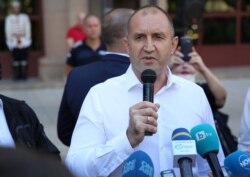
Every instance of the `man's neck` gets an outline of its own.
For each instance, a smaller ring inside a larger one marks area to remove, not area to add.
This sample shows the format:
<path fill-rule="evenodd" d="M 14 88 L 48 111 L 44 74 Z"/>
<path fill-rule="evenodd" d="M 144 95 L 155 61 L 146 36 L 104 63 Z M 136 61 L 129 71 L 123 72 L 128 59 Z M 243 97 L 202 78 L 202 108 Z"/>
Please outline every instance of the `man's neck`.
<path fill-rule="evenodd" d="M 94 50 L 95 50 L 100 46 L 101 42 L 100 38 L 94 39 L 87 38 L 86 40 L 86 44 L 91 48 Z"/>

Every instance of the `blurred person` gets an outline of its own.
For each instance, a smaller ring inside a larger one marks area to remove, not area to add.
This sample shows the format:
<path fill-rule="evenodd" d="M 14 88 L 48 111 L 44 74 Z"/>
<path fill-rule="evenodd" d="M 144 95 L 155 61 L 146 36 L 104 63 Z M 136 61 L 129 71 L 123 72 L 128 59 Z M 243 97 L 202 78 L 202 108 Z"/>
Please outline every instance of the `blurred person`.
<path fill-rule="evenodd" d="M 1 147 L 0 150 L 0 176 L 3 177 L 73 177 L 71 174 L 63 164 L 57 160 L 54 159 L 34 152 L 28 151 L 27 149 L 19 148 L 14 149 L 12 148 L 5 148 Z"/>
<path fill-rule="evenodd" d="M 219 111 L 225 104 L 227 93 L 225 88 L 218 78 L 213 74 L 203 61 L 202 57 L 197 53 L 193 46 L 191 54 L 189 52 L 190 59 L 188 62 L 183 60 L 183 53 L 181 53 L 180 47 L 172 56 L 169 66 L 174 74 L 197 84 L 203 89 L 208 100 L 213 113 L 214 119 L 216 123 L 216 128 L 221 141 L 224 153 L 226 156 L 233 152 L 237 149 L 237 141 L 236 137 L 232 134 L 230 129 L 228 125 L 228 115 Z M 204 82 L 196 82 L 196 77 L 199 73 L 205 80 Z"/>
<path fill-rule="evenodd" d="M 248 151 L 250 154 L 250 86 L 246 95 L 244 106 L 242 114 L 241 121 L 240 129 L 238 141 L 238 149 L 244 151 Z"/>
<path fill-rule="evenodd" d="M 60 159 L 60 153 L 56 146 L 49 140 L 44 131 L 43 126 L 39 121 L 35 113 L 30 106 L 23 101 L 14 99 L 0 94 L 0 131 L 1 129 L 0 138 L 0 147 L 5 147 L 14 148 L 23 147 L 30 150 L 52 156 L 57 159 Z"/>
<path fill-rule="evenodd" d="M 71 71 L 72 67 L 75 67 L 88 64 L 94 62 L 99 61 L 101 58 L 102 52 L 106 50 L 106 46 L 105 45 L 102 41 L 100 35 L 101 37 L 101 25 L 100 21 L 97 16 L 91 15 L 87 15 L 84 19 L 84 26 L 86 33 L 86 38 L 85 40 L 80 42 L 73 46 L 72 50 L 68 53 L 67 58 L 65 72 L 66 76 Z"/>
<path fill-rule="evenodd" d="M 212 109 L 212 111 L 214 111 L 224 106 L 227 94 L 226 90 L 222 84 L 219 80 L 210 70 L 205 64 L 203 61 L 202 57 L 197 53 L 194 47 L 193 46 L 193 51 L 188 55 L 191 57 L 189 62 L 186 62 L 182 59 L 183 55 L 180 51 L 181 50 L 177 50 L 171 58 L 171 62 L 169 66 L 172 72 L 176 75 L 186 79 L 193 82 L 196 82 L 196 77 L 198 73 L 202 75 L 206 82 L 202 83 L 196 83 L 199 85 L 203 88 L 205 92 L 209 102 Z"/>
<path fill-rule="evenodd" d="M 11 4 L 12 9 L 12 13 L 6 17 L 5 22 L 5 28 L 6 42 L 8 47 L 12 54 L 13 59 L 12 63 L 13 71 L 13 78 L 16 79 L 25 79 L 27 78 L 28 56 L 28 48 L 30 47 L 31 43 L 31 26 L 30 21 L 28 15 L 21 13 L 21 3 L 18 1 L 13 1 Z"/>
<path fill-rule="evenodd" d="M 84 12 L 79 12 L 77 15 L 76 24 L 68 29 L 66 36 L 67 41 L 67 45 L 70 50 L 76 43 L 80 41 L 85 40 L 86 36 L 86 33 L 83 26 L 83 22 L 86 15 Z"/>
<path fill-rule="evenodd" d="M 80 110 L 82 103 L 90 88 L 95 85 L 104 81 L 109 78 L 117 76 L 125 73 L 130 63 L 127 53 L 126 46 L 124 40 L 127 34 L 127 29 L 126 27 L 128 19 L 134 10 L 128 9 L 118 8 L 120 9 L 115 9 L 106 14 L 103 23 L 102 34 L 104 43 L 107 45 L 107 54 L 103 56 L 101 60 L 90 64 L 74 68 L 69 74 L 65 85 L 64 92 L 62 98 L 58 115 L 57 130 L 59 139 L 66 145 L 69 146 L 70 144 L 71 138 Z"/>
<path fill-rule="evenodd" d="M 128 47 L 131 64 L 125 74 L 114 78 L 109 79 L 102 83 L 98 84 L 91 88 L 86 97 L 81 108 L 77 122 L 73 133 L 70 147 L 66 159 L 66 164 L 73 173 L 78 177 L 82 176 L 87 177 L 103 176 L 116 177 L 121 176 L 121 170 L 123 162 L 136 150 L 141 150 L 148 154 L 152 160 L 154 165 L 154 177 L 160 177 L 160 172 L 169 169 L 173 169 L 172 138 L 171 140 L 173 130 L 180 127 L 184 127 L 189 130 L 198 124 L 207 123 L 215 128 L 212 112 L 206 97 L 203 91 L 198 85 L 176 76 L 172 74 L 168 66 L 171 57 L 176 49 L 178 42 L 178 37 L 174 37 L 174 30 L 169 18 L 164 10 L 156 6 L 144 6 L 132 14 L 128 23 L 128 36 L 125 41 Z M 141 73 L 146 69 L 151 69 L 155 71 L 157 76 L 154 86 L 154 99 L 156 103 L 152 103 L 147 101 L 142 101 L 143 85 L 141 79 Z M 193 168 L 194 176 L 207 177 L 210 170 L 208 163 L 198 155 L 197 157 L 197 165 Z M 223 163 L 224 157 L 221 147 L 218 156 L 221 166 Z M 153 136 L 145 136 L 145 132 L 152 132 Z M 177 177 L 180 177 L 179 171 L 174 169 Z M 180 112 L 176 107 L 183 109 Z"/>

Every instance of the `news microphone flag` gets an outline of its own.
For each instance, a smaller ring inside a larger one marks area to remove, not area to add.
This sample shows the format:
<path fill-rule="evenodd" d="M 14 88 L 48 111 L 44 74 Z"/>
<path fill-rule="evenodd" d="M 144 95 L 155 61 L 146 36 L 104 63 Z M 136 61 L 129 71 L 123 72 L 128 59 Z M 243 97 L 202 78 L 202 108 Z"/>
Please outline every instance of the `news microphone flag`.
<path fill-rule="evenodd" d="M 192 161 L 192 165 L 194 168 L 196 161 L 196 156 L 197 154 L 195 142 L 192 138 L 187 129 L 183 128 L 178 128 L 174 130 L 172 134 L 172 147 L 174 159 L 174 168 L 179 167 L 179 166 L 178 162 L 181 158 L 186 157 L 190 158 Z"/>
<path fill-rule="evenodd" d="M 219 141 L 218 136 L 214 128 L 209 124 L 201 124 L 192 128 L 190 132 L 192 137 L 196 141 L 196 145 L 197 151 L 201 157 L 202 157 L 207 160 L 210 167 L 212 171 L 214 176 L 219 177 L 224 177 L 224 175 L 219 163 L 217 155 L 219 151 Z"/>
<path fill-rule="evenodd" d="M 248 153 L 238 150 L 230 154 L 225 158 L 224 162 L 224 166 L 229 176 L 230 177 L 250 177 L 250 156 Z"/>
<path fill-rule="evenodd" d="M 154 167 L 151 159 L 148 154 L 140 150 L 139 150 L 137 151 L 136 151 L 132 154 L 129 157 L 124 163 L 122 174 L 122 177 L 153 177 L 154 175 Z"/>
<path fill-rule="evenodd" d="M 204 159 L 207 152 L 214 152 L 217 154 L 219 150 L 219 143 L 217 134 L 213 127 L 209 124 L 201 124 L 192 128 L 190 132 L 191 134 L 191 135 L 196 142 L 197 151 Z"/>

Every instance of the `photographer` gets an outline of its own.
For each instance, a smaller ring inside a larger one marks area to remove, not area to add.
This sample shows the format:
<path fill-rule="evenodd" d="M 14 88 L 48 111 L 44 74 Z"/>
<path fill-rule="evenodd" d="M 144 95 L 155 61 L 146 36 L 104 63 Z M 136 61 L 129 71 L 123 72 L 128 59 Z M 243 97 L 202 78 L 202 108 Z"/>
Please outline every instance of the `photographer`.
<path fill-rule="evenodd" d="M 219 80 L 210 70 L 203 61 L 201 56 L 197 53 L 194 47 L 190 47 L 190 53 L 184 54 L 189 50 L 179 47 L 176 51 L 174 55 L 172 55 L 171 61 L 169 66 L 173 74 L 177 75 L 190 81 L 195 82 L 200 86 L 202 87 L 207 97 L 209 103 L 212 110 L 215 121 L 218 134 L 221 141 L 223 150 L 225 155 L 226 156 L 237 149 L 237 143 L 236 139 L 229 128 L 227 124 L 228 120 L 228 115 L 221 112 L 218 110 L 224 106 L 227 94 L 226 90 Z M 205 82 L 201 83 L 196 82 L 196 76 L 199 74 L 204 78 Z"/>

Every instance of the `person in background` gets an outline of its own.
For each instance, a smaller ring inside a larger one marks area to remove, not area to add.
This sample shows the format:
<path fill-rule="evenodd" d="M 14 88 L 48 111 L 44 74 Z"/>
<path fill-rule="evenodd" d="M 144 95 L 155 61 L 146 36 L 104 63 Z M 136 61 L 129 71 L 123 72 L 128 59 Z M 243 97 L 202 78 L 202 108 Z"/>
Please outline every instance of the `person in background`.
<path fill-rule="evenodd" d="M 115 9 L 106 14 L 103 23 L 102 34 L 104 43 L 107 45 L 107 54 L 103 55 L 101 60 L 90 64 L 74 68 L 69 74 L 65 85 L 64 92 L 62 98 L 58 115 L 57 130 L 59 139 L 66 145 L 69 146 L 70 144 L 71 138 L 80 110 L 82 103 L 90 88 L 95 85 L 104 81 L 109 78 L 117 76 L 125 73 L 130 63 L 127 53 L 126 46 L 124 40 L 127 34 L 127 29 L 126 27 L 128 19 L 134 10 L 128 9 L 118 8 L 120 9 Z"/>
<path fill-rule="evenodd" d="M 12 63 L 13 71 L 13 78 L 16 79 L 25 79 L 27 78 L 28 56 L 28 48 L 30 47 L 31 43 L 31 26 L 30 21 L 28 15 L 21 13 L 21 5 L 19 1 L 13 1 L 11 4 L 12 9 L 12 13 L 6 17 L 5 22 L 5 28 L 6 42 L 8 47 L 12 54 L 13 59 Z"/>
<path fill-rule="evenodd" d="M 241 121 L 240 129 L 238 141 L 238 149 L 244 151 L 248 151 L 250 154 L 250 86 L 249 88 L 246 95 L 245 100 L 244 106 L 242 114 Z"/>
<path fill-rule="evenodd" d="M 66 36 L 68 49 L 70 50 L 73 46 L 74 45 L 78 42 L 84 40 L 85 40 L 86 36 L 86 33 L 83 26 L 83 22 L 86 15 L 84 12 L 79 12 L 77 15 L 76 24 L 68 29 Z"/>
<path fill-rule="evenodd" d="M 196 77 L 198 73 L 202 75 L 206 82 L 202 83 L 197 83 L 198 85 L 202 87 L 206 95 L 211 107 L 212 111 L 218 110 L 218 109 L 223 107 L 226 99 L 227 93 L 225 88 L 219 80 L 210 70 L 205 64 L 203 61 L 202 57 L 197 53 L 194 47 L 193 46 L 193 51 L 189 54 L 190 58 L 191 59 L 187 62 L 182 59 L 183 58 L 183 54 L 181 53 L 179 49 L 175 51 L 174 56 L 173 54 L 171 58 L 171 62 L 169 65 L 170 68 L 173 73 L 174 74 L 190 81 L 195 82 L 196 82 Z"/>
<path fill-rule="evenodd" d="M 201 87 L 196 84 L 176 76 L 172 74 L 168 66 L 171 57 L 174 53 L 178 44 L 178 37 L 174 36 L 174 28 L 166 12 L 158 6 L 149 5 L 140 8 L 131 15 L 127 25 L 128 31 L 128 35 L 125 41 L 127 46 L 131 64 L 125 74 L 109 79 L 102 83 L 96 85 L 90 89 L 82 105 L 76 125 L 73 133 L 69 150 L 65 162 L 68 167 L 75 176 L 93 177 L 98 176 L 120 177 L 122 174 L 122 167 L 125 160 L 134 152 L 138 150 L 142 150 L 150 156 L 154 165 L 154 177 L 160 177 L 160 172 L 169 169 L 173 169 L 172 136 L 173 131 L 178 128 L 183 127 L 190 131 L 195 126 L 204 123 L 209 124 L 215 128 L 212 112 L 206 97 Z M 155 70 L 156 76 L 156 80 L 154 84 L 154 97 L 155 103 L 143 101 L 143 86 L 140 74 L 147 69 Z M 206 160 L 197 155 L 197 163 L 193 170 L 194 176 L 207 177 L 210 170 L 209 166 Z M 221 147 L 218 154 L 219 163 L 223 165 L 224 156 Z M 181 177 L 179 171 L 174 169 L 177 177 Z M 152 133 L 152 136 L 145 136 L 146 131 Z"/>
<path fill-rule="evenodd" d="M 49 157 L 21 148 L 6 148 L 0 147 L 0 176 L 3 177 L 73 177 L 73 176 L 64 165 L 59 161 Z"/>
<path fill-rule="evenodd" d="M 35 113 L 30 106 L 23 101 L 14 99 L 0 94 L 0 131 L 1 129 L 0 138 L 0 147 L 16 148 L 20 147 L 46 155 L 55 157 L 56 159 L 60 159 L 60 153 L 56 146 L 49 140 L 44 131 L 43 126 L 39 121 Z"/>
<path fill-rule="evenodd" d="M 106 50 L 106 46 L 105 45 L 102 41 L 100 35 L 101 37 L 101 25 L 100 21 L 96 16 L 92 15 L 87 15 L 84 19 L 84 26 L 86 33 L 86 39 L 83 41 L 79 42 L 75 45 L 73 46 L 72 50 L 68 53 L 67 58 L 65 71 L 65 75 L 69 75 L 68 74 L 74 66 L 75 67 L 88 64 L 94 62 L 99 61 L 101 58 L 102 52 Z"/>
<path fill-rule="evenodd" d="M 183 59 L 183 53 L 180 52 L 181 47 L 175 52 L 171 59 L 169 66 L 174 74 L 197 84 L 203 89 L 209 102 L 209 104 L 212 110 L 214 119 L 216 124 L 216 128 L 222 145 L 223 151 L 226 156 L 233 152 L 237 149 L 237 139 L 232 133 L 228 125 L 228 121 L 229 117 L 228 115 L 220 111 L 220 110 L 225 104 L 227 93 L 225 88 L 218 78 L 217 78 L 205 64 L 202 58 L 196 51 L 193 46 L 192 51 L 189 55 L 191 60 L 185 62 Z M 197 82 L 196 77 L 199 73 L 205 81 L 201 82 Z"/>

